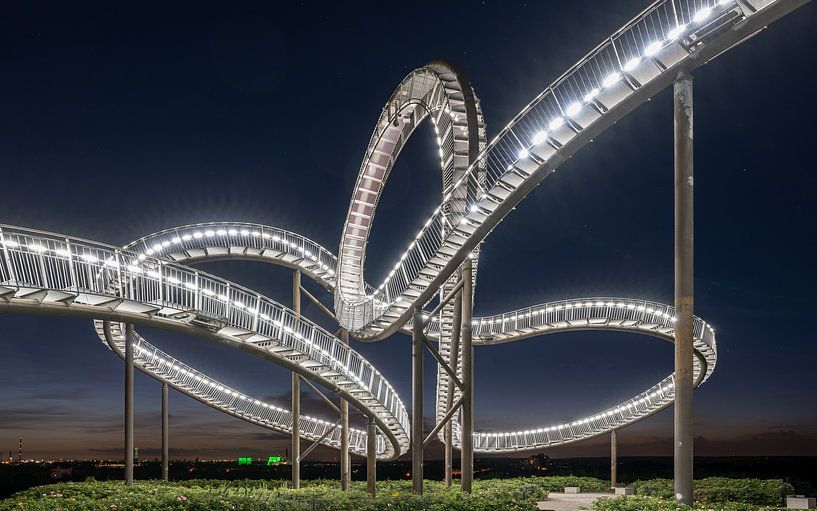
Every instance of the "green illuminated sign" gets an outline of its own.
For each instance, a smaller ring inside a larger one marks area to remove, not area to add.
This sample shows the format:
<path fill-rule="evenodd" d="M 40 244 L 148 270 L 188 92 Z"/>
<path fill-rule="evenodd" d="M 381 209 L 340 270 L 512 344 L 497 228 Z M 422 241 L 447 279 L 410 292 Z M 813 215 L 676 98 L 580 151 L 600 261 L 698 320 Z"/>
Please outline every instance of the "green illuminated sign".
<path fill-rule="evenodd" d="M 272 465 L 283 462 L 284 458 L 281 456 L 269 456 L 267 460 L 267 465 Z M 252 457 L 238 457 L 238 465 L 246 466 L 252 465 L 253 459 Z"/>

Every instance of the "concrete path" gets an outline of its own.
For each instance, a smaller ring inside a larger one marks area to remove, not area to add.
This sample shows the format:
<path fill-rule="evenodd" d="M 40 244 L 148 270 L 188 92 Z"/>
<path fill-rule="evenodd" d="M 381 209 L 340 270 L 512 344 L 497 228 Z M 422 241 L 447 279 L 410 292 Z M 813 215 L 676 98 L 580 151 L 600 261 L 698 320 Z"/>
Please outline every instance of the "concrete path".
<path fill-rule="evenodd" d="M 591 493 L 569 494 L 554 492 L 550 492 L 548 500 L 542 501 L 539 505 L 539 509 L 543 510 L 560 511 L 576 511 L 581 507 L 588 508 L 597 499 L 601 497 L 613 497 L 614 495 L 610 493 Z"/>

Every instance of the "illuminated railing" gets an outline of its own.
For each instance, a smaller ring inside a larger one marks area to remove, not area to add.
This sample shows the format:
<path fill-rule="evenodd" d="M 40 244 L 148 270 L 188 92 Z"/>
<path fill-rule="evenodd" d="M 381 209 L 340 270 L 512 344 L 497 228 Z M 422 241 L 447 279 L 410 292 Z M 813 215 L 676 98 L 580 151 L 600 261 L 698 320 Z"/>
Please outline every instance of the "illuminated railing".
<path fill-rule="evenodd" d="M 546 334 L 585 330 L 631 331 L 673 341 L 674 337 L 675 311 L 674 307 L 652 301 L 611 297 L 593 297 L 550 302 L 492 316 L 474 318 L 472 325 L 476 344 L 495 344 L 512 342 L 527 338 Z M 582 440 L 640 420 L 671 404 L 674 398 L 673 379 L 672 374 L 656 385 L 630 399 L 590 416 L 563 423 L 510 432 L 475 432 L 475 450 L 483 452 L 505 452 L 553 446 Z M 717 347 L 714 329 L 700 318 L 693 317 L 693 341 L 696 354 L 693 364 L 696 386 L 705 382 L 714 371 L 717 361 Z M 461 444 L 460 427 L 458 423 L 454 426 L 456 445 Z M 444 399 L 438 396 L 438 415 L 445 412 L 440 402 Z"/>
<path fill-rule="evenodd" d="M 399 258 L 385 280 L 373 295 L 362 296 L 342 288 L 336 289 L 336 309 L 342 324 L 366 338 L 378 339 L 394 331 L 394 322 L 415 305 L 418 296 L 429 297 L 421 292 L 459 248 L 485 223 L 490 231 L 507 212 L 495 212 L 517 189 L 544 165 L 553 170 L 562 162 L 560 151 L 582 131 L 600 120 L 639 89 L 689 57 L 707 38 L 739 23 L 775 1 L 696 0 L 688 1 L 659 0 L 599 45 L 538 95 L 490 142 L 477 161 L 446 191 L 442 202 Z M 454 196 L 464 197 L 468 213 L 442 235 L 444 204 Z M 349 263 L 358 281 L 348 283 L 350 290 L 361 283 L 365 244 Z M 515 204 L 525 196 L 516 195 L 512 198 Z M 400 97 L 404 92 L 399 88 L 393 97 Z M 372 138 L 378 136 L 380 123 Z M 536 183 L 544 176 L 536 176 Z"/>
<path fill-rule="evenodd" d="M 228 327 L 255 334 L 251 343 L 275 355 L 276 351 L 293 350 L 353 383 L 357 400 L 371 414 L 378 418 L 394 444 L 389 446 L 397 455 L 408 448 L 408 418 L 405 408 L 391 385 L 376 369 L 354 350 L 318 326 L 270 299 L 223 279 L 199 271 L 169 263 L 143 253 L 118 249 L 93 242 L 3 225 L 0 229 L 3 257 L 0 266 L 0 281 L 2 285 L 55 291 L 73 294 L 71 302 L 92 304 L 111 299 L 129 300 L 142 307 L 142 312 L 168 319 L 185 318 L 178 321 L 195 321 L 220 328 Z M 282 354 L 276 357 L 287 360 Z"/>
<path fill-rule="evenodd" d="M 317 243 L 299 234 L 275 227 L 260 224 L 240 222 L 215 222 L 186 225 L 164 230 L 139 239 L 129 244 L 125 249 L 132 250 L 145 257 L 162 257 L 171 256 L 172 260 L 196 259 L 201 250 L 211 250 L 215 246 L 222 248 L 223 252 L 208 255 L 214 256 L 231 254 L 228 247 L 240 247 L 243 255 L 250 257 L 273 257 L 266 252 L 274 252 L 274 257 L 291 261 L 293 266 L 312 273 L 327 286 L 333 287 L 337 259 L 333 254 Z"/>
<path fill-rule="evenodd" d="M 431 64 L 410 73 L 397 88 L 386 104 L 370 140 L 361 168 L 341 241 L 339 279 L 335 299 L 335 311 L 341 324 L 353 330 L 358 330 L 372 323 L 400 299 L 413 279 L 424 269 L 443 240 L 443 232 L 450 232 L 465 212 L 466 205 L 483 191 L 484 174 L 478 171 L 472 173 L 468 179 L 473 185 L 470 190 L 460 185 L 469 163 L 469 143 L 476 143 L 481 150 L 485 144 L 485 128 L 481 112 L 476 102 L 473 121 L 476 125 L 475 140 L 469 139 L 469 120 L 462 87 L 455 72 L 443 64 Z M 373 288 L 366 286 L 363 276 L 363 264 L 366 243 L 374 217 L 376 206 L 391 167 L 415 127 L 427 117 L 431 120 L 436 137 L 443 179 L 442 187 L 449 192 L 380 285 Z"/>
<path fill-rule="evenodd" d="M 674 380 L 672 374 L 658 384 L 631 399 L 591 416 L 569 422 L 514 432 L 474 432 L 474 450 L 481 452 L 508 452 L 541 448 L 574 442 L 592 437 L 632 423 L 656 412 L 671 404 L 674 398 Z M 454 435 L 458 446 L 461 442 L 461 429 L 459 423 L 454 422 Z M 696 377 L 700 365 L 696 364 Z"/>
<path fill-rule="evenodd" d="M 247 395 L 216 380 L 158 349 L 136 333 L 134 345 L 134 363 L 148 373 L 168 383 L 180 391 L 218 410 L 284 434 L 292 434 L 292 416 L 291 411 Z M 299 423 L 302 438 L 318 441 L 328 430 L 329 434 L 321 443 L 339 448 L 341 444 L 341 428 L 333 428 L 332 422 L 302 414 Z M 365 457 L 367 446 L 367 432 L 350 427 L 350 451 Z M 120 323 L 113 323 L 111 327 L 113 344 L 109 343 L 119 356 L 124 357 L 125 340 Z M 387 453 L 387 447 L 383 436 L 377 436 L 376 453 Z M 105 339 L 103 321 L 94 321 L 99 337 Z"/>
<path fill-rule="evenodd" d="M 610 297 L 593 297 L 584 299 L 563 300 L 531 306 L 492 316 L 474 318 L 472 325 L 475 344 L 493 344 L 512 341 L 524 336 L 544 334 L 548 329 L 563 330 L 566 326 L 576 329 L 586 326 L 602 327 L 611 326 L 624 329 L 631 328 L 654 331 L 660 336 L 671 337 L 674 330 L 675 319 L 675 307 L 652 301 Z M 714 329 L 700 318 L 694 316 L 693 337 L 702 341 L 714 350 L 715 346 Z"/>

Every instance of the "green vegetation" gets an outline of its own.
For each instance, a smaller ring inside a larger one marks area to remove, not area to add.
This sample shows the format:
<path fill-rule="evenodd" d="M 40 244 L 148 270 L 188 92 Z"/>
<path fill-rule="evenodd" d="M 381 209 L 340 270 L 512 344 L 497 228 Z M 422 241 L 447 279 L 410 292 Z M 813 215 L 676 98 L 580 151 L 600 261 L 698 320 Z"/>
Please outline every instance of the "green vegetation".
<path fill-rule="evenodd" d="M 783 505 L 785 495 L 792 494 L 794 490 L 791 485 L 781 480 L 737 479 L 718 477 L 711 477 L 694 481 L 695 504 L 691 507 L 676 504 L 673 499 L 674 489 L 672 479 L 656 479 L 645 481 L 636 481 L 628 486 L 635 488 L 636 496 L 620 497 L 596 501 L 592 508 L 598 511 L 627 511 L 635 509 L 643 511 L 707 510 L 714 509 L 725 511 L 746 511 L 764 508 L 776 508 Z"/>
<path fill-rule="evenodd" d="M 691 511 L 755 511 L 763 509 L 754 504 L 731 502 L 725 502 L 716 504 L 696 502 L 692 507 L 676 503 L 672 500 L 655 497 L 639 496 L 620 496 L 613 498 L 602 498 L 593 503 L 592 510 L 599 511 Z"/>
<path fill-rule="evenodd" d="M 780 480 L 742 479 L 734 479 L 719 477 L 711 477 L 694 481 L 694 500 L 705 503 L 740 502 L 763 506 L 777 506 L 782 504 L 785 495 L 794 493 L 794 489 L 791 485 Z M 673 480 L 669 479 L 654 479 L 647 481 L 637 481 L 629 485 L 635 489 L 636 495 L 657 497 L 665 499 L 672 499 L 674 492 Z"/>
<path fill-rule="evenodd" d="M 378 497 L 372 498 L 367 495 L 364 482 L 354 482 L 350 491 L 342 492 L 336 480 L 305 481 L 301 490 L 288 489 L 286 481 L 244 480 L 232 481 L 210 480 L 192 480 L 167 483 L 156 481 L 139 481 L 129 489 L 121 481 L 73 483 L 64 483 L 29 489 L 0 502 L 0 511 L 138 510 L 150 511 L 169 510 L 219 510 L 250 511 L 262 510 L 293 511 L 297 510 L 324 511 L 364 510 L 423 511 L 531 511 L 536 501 L 544 500 L 549 492 L 562 492 L 565 486 L 580 486 L 585 492 L 604 492 L 608 490 L 608 481 L 587 477 L 554 477 L 475 480 L 473 495 L 464 494 L 455 488 L 447 492 L 440 481 L 426 481 L 424 497 L 411 495 L 411 481 L 378 481 Z M 791 486 L 779 480 L 708 478 L 696 481 L 695 496 L 699 501 L 692 507 L 677 505 L 672 499 L 672 481 L 660 479 L 633 483 L 638 495 L 601 499 L 592 506 L 595 511 L 655 511 L 716 509 L 726 511 L 748 511 L 764 506 L 780 506 L 784 494 L 791 493 Z"/>
<path fill-rule="evenodd" d="M 464 494 L 458 490 L 444 491 L 440 482 L 426 482 L 426 495 L 422 497 L 412 496 L 410 481 L 378 481 L 378 496 L 372 499 L 365 491 L 365 483 L 354 482 L 351 492 L 341 492 L 337 481 L 306 481 L 300 490 L 287 489 L 283 481 L 237 481 L 233 482 L 200 480 L 166 483 L 154 481 L 137 481 L 133 487 L 127 489 L 121 481 L 109 482 L 66 483 L 35 488 L 19 493 L 0 503 L 0 511 L 105 510 L 217 510 L 253 511 L 259 510 L 294 511 L 345 511 L 349 510 L 376 511 L 385 509 L 397 511 L 427 510 L 432 511 L 492 511 L 497 510 L 530 511 L 536 501 L 545 499 L 547 490 L 524 479 L 477 481 L 473 495 Z"/>

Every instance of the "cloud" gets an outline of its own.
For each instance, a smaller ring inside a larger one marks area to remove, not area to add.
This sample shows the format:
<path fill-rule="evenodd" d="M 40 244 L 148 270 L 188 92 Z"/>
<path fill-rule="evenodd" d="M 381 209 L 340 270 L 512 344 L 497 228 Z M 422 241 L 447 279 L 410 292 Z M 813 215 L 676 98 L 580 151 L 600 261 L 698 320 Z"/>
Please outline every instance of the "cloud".
<path fill-rule="evenodd" d="M 43 409 L 35 408 L 14 408 L 10 409 L 4 409 L 2 415 L 0 415 L 0 429 L 6 429 L 27 428 L 39 422 L 50 422 L 68 419 L 73 419 L 73 415 L 69 410 L 60 408 Z"/>

